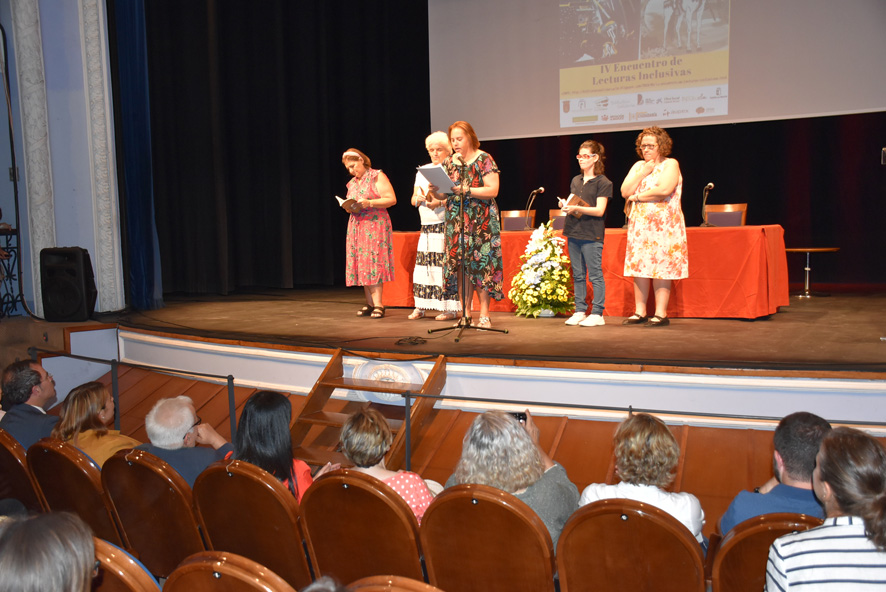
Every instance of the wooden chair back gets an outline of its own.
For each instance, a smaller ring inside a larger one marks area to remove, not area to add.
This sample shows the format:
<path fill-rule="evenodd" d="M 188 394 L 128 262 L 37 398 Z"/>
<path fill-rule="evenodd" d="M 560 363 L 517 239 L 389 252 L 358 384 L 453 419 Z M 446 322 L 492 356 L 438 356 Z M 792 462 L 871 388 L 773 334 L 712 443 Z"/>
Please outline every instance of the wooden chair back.
<path fill-rule="evenodd" d="M 0 428 L 0 499 L 10 498 L 17 499 L 31 512 L 42 512 L 45 508 L 45 503 L 41 498 L 37 485 L 27 467 L 26 449 L 12 436 L 4 430 Z"/>
<path fill-rule="evenodd" d="M 755 517 L 742 522 L 724 535 L 712 559 L 711 580 L 713 592 L 728 592 L 759 591 L 765 587 L 765 576 L 769 550 L 772 543 L 779 537 L 789 533 L 802 531 L 821 525 L 822 519 L 802 514 L 784 513 L 774 513 Z"/>
<path fill-rule="evenodd" d="M 312 578 L 303 544 L 303 537 L 299 522 L 298 502 L 289 489 L 269 473 L 250 463 L 234 460 L 223 460 L 211 465 L 198 476 L 193 487 L 193 493 L 198 519 L 204 526 L 207 547 L 213 550 L 238 554 L 261 564 L 274 572 L 296 589 L 310 585 Z"/>
<path fill-rule="evenodd" d="M 372 576 L 359 579 L 348 586 L 348 592 L 443 592 L 438 588 L 421 581 L 394 575 L 387 575 L 385 576 Z"/>
<path fill-rule="evenodd" d="M 687 528 L 671 515 L 651 505 L 626 499 L 611 499 L 595 502 L 580 508 L 567 522 L 558 541 L 557 562 L 561 592 L 597 591 L 601 592 L 628 590 L 639 592 L 704 592 L 705 586 L 703 552 L 699 543 Z"/>
<path fill-rule="evenodd" d="M 419 543 L 419 526 L 414 514 L 405 500 L 386 484 L 371 476 L 352 470 L 341 470 L 325 475 L 313 483 L 303 496 L 300 506 L 301 522 L 316 577 L 329 575 L 341 582 L 351 582 L 367 576 L 392 574 L 420 580 L 424 580 Z"/>
<path fill-rule="evenodd" d="M 145 566 L 135 559 L 126 551 L 106 541 L 96 537 L 94 541 L 95 545 L 95 557 L 100 563 L 99 573 L 93 581 L 92 592 L 148 592 L 160 590 L 158 583 Z"/>
<path fill-rule="evenodd" d="M 482 485 L 466 484 L 448 488 L 438 495 L 424 514 L 420 530 L 420 537 L 430 584 L 442 589 L 462 592 L 477 591 L 508 591 L 521 590 L 542 592 L 554 590 L 554 555 L 551 537 L 543 522 L 529 506 L 514 496 L 498 489 Z"/>
<path fill-rule="evenodd" d="M 206 549 L 193 507 L 193 500 L 191 488 L 180 474 L 164 461 L 143 450 L 135 449 L 120 451 L 106 461 L 101 472 L 101 479 L 130 544 L 142 563 L 156 576 L 166 578 L 188 556 Z"/>
<path fill-rule="evenodd" d="M 113 507 L 102 486 L 100 469 L 88 456 L 74 446 L 56 439 L 43 438 L 28 449 L 28 467 L 49 510 L 54 511 L 68 511 L 76 514 L 90 526 L 94 535 L 121 547 L 129 548 L 124 532 L 120 529 Z"/>
<path fill-rule="evenodd" d="M 218 551 L 204 551 L 187 558 L 170 576 L 164 584 L 163 592 L 297 592 L 285 580 L 264 566 L 250 559 L 233 553 Z"/>
<path fill-rule="evenodd" d="M 531 228 L 534 228 L 536 214 L 536 210 L 508 210 L 500 212 L 501 218 L 501 230 L 507 231 L 524 230 L 527 225 Z M 528 222 L 527 220 L 528 213 Z"/>
<path fill-rule="evenodd" d="M 565 225 L 566 215 L 559 209 L 549 209 L 549 218 L 552 222 L 551 227 L 555 230 L 560 230 L 562 231 Z"/>
<path fill-rule="evenodd" d="M 747 203 L 737 203 L 735 204 L 706 204 L 705 209 L 706 217 L 709 224 L 720 227 L 741 226 L 746 225 Z"/>

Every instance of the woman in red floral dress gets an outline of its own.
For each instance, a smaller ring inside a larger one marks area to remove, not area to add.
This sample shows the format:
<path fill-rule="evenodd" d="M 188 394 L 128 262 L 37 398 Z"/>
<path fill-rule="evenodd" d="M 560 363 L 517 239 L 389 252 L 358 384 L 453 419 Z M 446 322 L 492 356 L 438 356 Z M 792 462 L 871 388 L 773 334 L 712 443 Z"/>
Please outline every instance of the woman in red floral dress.
<path fill-rule="evenodd" d="M 387 209 L 396 204 L 396 197 L 390 181 L 381 170 L 372 169 L 370 158 L 356 148 L 349 148 L 342 156 L 343 164 L 354 178 L 348 184 L 347 198 L 356 200 L 349 210 L 351 214 L 348 225 L 346 249 L 346 285 L 351 286 L 363 286 L 367 304 L 356 314 L 363 317 L 382 318 L 385 314 L 382 297 L 384 282 L 394 280 L 394 264 L 391 221 Z"/>

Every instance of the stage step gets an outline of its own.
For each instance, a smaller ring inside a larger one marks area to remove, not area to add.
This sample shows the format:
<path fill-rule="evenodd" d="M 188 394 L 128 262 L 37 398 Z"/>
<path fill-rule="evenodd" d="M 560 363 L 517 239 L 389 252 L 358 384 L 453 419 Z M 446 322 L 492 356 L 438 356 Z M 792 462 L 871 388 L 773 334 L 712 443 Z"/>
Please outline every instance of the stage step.
<path fill-rule="evenodd" d="M 335 390 L 340 389 L 402 395 L 408 392 L 424 395 L 441 395 L 446 380 L 445 356 L 439 355 L 426 381 L 420 384 L 350 378 L 344 376 L 343 349 L 337 349 L 314 385 L 291 429 L 292 441 L 294 454 L 309 464 L 322 465 L 328 462 L 342 462 L 329 459 L 328 433 L 326 446 L 313 446 L 307 440 L 312 427 L 341 428 L 347 419 L 348 414 L 326 411 L 327 403 Z M 385 413 L 395 437 L 386 458 L 386 467 L 392 470 L 408 467 L 406 457 L 407 445 L 405 432 L 402 428 L 404 420 L 390 417 L 390 413 Z M 435 400 L 427 397 L 416 397 L 409 410 L 411 427 L 409 446 L 410 452 L 417 445 L 419 434 L 431 414 Z"/>

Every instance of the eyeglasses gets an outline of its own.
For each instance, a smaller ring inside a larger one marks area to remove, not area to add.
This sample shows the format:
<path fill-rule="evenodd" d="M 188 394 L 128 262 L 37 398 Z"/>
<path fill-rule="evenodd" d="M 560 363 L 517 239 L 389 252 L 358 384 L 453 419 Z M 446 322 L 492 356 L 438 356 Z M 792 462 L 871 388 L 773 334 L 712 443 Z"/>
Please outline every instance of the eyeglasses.
<path fill-rule="evenodd" d="M 195 422 L 193 423 L 191 427 L 188 431 L 183 438 L 184 440 L 190 432 L 196 427 L 202 423 L 202 419 L 198 416 L 195 416 L 196 418 Z"/>
<path fill-rule="evenodd" d="M 595 155 L 591 154 L 579 154 L 575 157 L 579 160 L 589 159 Z"/>
<path fill-rule="evenodd" d="M 657 148 L 659 146 L 656 144 L 641 144 L 640 146 L 641 150 L 652 150 Z"/>

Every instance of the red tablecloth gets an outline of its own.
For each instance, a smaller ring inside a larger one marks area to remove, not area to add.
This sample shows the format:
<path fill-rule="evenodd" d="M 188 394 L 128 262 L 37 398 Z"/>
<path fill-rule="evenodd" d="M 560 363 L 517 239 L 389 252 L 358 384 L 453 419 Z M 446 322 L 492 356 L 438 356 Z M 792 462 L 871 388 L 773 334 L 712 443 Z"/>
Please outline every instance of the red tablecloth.
<path fill-rule="evenodd" d="M 788 277 L 783 228 L 778 225 L 759 226 L 688 228 L 689 262 L 689 279 L 674 281 L 668 312 L 671 317 L 754 318 L 776 313 L 778 306 L 789 305 Z M 607 228 L 603 254 L 603 266 L 606 289 L 605 315 L 628 316 L 633 312 L 633 281 L 622 276 L 626 239 L 626 230 Z M 413 307 L 412 275 L 419 232 L 394 232 L 395 281 L 384 284 L 384 302 L 386 306 Z M 519 271 L 522 255 L 531 231 L 502 232 L 505 299 L 492 302 L 492 311 L 514 311 L 515 307 L 507 297 L 511 278 Z"/>

